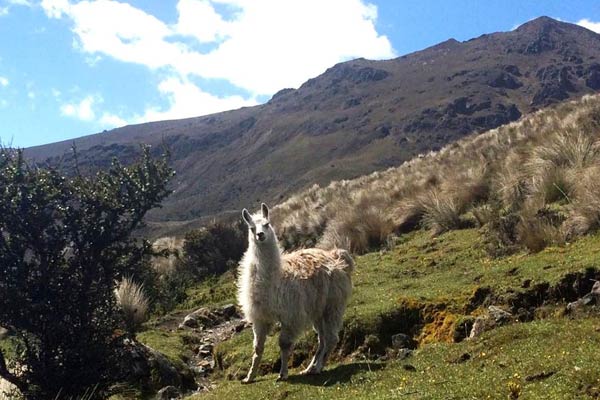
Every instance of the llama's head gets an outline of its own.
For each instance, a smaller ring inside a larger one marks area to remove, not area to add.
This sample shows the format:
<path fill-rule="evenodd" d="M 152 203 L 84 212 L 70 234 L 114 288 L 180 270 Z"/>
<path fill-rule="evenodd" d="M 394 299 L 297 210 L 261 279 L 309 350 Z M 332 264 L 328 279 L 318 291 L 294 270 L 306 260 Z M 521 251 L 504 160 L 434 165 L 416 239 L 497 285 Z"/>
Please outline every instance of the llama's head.
<path fill-rule="evenodd" d="M 262 203 L 261 208 L 261 212 L 251 215 L 247 209 L 243 209 L 242 216 L 249 228 L 249 238 L 258 244 L 264 244 L 276 241 L 275 233 L 269 221 L 269 210 L 266 204 Z"/>

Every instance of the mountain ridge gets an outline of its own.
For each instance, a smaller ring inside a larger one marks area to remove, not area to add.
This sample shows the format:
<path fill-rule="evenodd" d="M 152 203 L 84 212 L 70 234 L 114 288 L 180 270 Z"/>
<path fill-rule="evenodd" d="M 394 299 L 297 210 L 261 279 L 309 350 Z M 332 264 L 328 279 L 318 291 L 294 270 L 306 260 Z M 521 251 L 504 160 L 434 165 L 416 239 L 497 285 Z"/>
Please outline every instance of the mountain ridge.
<path fill-rule="evenodd" d="M 390 60 L 378 61 L 358 59 L 336 64 L 317 77 L 310 79 L 297 89 L 281 89 L 266 104 L 199 117 L 126 126 L 108 132 L 24 150 L 27 157 L 50 163 L 69 162 L 68 150 L 73 142 L 77 146 L 80 163 L 92 169 L 107 166 L 113 156 L 126 160 L 138 152 L 138 142 L 145 142 L 160 148 L 163 143 L 170 148 L 174 166 L 179 173 L 174 182 L 175 193 L 164 202 L 164 208 L 150 213 L 149 220 L 161 224 L 170 221 L 191 221 L 250 206 L 261 200 L 276 203 L 295 192 L 315 183 L 322 185 L 334 180 L 351 178 L 399 164 L 421 153 L 436 149 L 474 132 L 481 132 L 518 119 L 523 114 L 600 89 L 600 35 L 581 27 L 540 16 L 512 31 L 487 34 L 462 42 L 450 39 L 425 49 Z"/>

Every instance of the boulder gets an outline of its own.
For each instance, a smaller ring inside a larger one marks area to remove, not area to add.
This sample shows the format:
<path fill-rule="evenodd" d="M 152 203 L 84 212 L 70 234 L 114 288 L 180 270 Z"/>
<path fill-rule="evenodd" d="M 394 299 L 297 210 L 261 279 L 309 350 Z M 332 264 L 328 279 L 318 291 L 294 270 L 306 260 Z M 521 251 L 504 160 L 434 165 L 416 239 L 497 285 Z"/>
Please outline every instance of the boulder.
<path fill-rule="evenodd" d="M 175 387 L 173 386 L 166 386 L 159 390 L 156 397 L 157 400 L 169 400 L 176 399 L 180 398 L 181 394 L 179 390 Z"/>
<path fill-rule="evenodd" d="M 579 308 L 590 305 L 600 305 L 600 281 L 596 281 L 590 292 L 579 299 L 575 301 L 568 304 L 567 307 L 567 311 L 573 311 Z"/>
<path fill-rule="evenodd" d="M 391 339 L 392 344 L 392 348 L 397 349 L 402 349 L 406 348 L 408 349 L 414 347 L 413 339 L 408 335 L 403 333 L 399 333 L 392 336 Z"/>

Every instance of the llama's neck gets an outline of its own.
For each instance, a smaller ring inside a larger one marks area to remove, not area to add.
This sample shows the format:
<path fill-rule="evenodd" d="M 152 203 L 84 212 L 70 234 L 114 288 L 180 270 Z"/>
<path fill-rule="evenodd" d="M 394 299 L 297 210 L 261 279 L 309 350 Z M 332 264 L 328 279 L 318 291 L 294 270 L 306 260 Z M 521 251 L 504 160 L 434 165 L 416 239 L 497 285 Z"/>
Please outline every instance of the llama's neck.
<path fill-rule="evenodd" d="M 256 244 L 254 240 L 250 240 L 248 251 L 253 255 L 253 259 L 256 261 L 255 284 L 264 284 L 271 285 L 277 281 L 278 281 L 281 275 L 281 252 L 276 240 L 269 243 Z"/>

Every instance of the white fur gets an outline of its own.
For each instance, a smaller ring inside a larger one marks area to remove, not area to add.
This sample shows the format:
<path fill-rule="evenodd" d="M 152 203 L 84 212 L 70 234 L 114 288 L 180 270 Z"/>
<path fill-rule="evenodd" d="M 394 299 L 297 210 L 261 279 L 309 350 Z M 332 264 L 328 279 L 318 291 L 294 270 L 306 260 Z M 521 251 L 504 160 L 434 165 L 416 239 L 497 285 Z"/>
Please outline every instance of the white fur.
<path fill-rule="evenodd" d="M 343 315 L 352 289 L 350 276 L 354 266 L 352 259 L 345 250 L 337 249 L 329 251 L 317 249 L 306 249 L 283 255 L 279 247 L 276 235 L 268 220 L 268 208 L 263 204 L 261 213 L 251 216 L 245 209 L 243 215 L 249 227 L 249 246 L 239 266 L 238 299 L 246 319 L 253 324 L 254 338 L 254 351 L 251 368 L 244 382 L 248 383 L 254 380 L 262 355 L 267 334 L 276 322 L 281 323 L 281 332 L 279 340 L 282 361 L 279 379 L 283 380 L 287 378 L 287 363 L 294 342 L 301 333 L 312 326 L 318 334 L 319 343 L 317 351 L 304 373 L 318 373 L 322 370 L 326 357 L 335 347 L 339 339 L 338 334 L 342 326 Z"/>

